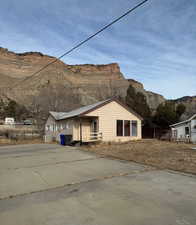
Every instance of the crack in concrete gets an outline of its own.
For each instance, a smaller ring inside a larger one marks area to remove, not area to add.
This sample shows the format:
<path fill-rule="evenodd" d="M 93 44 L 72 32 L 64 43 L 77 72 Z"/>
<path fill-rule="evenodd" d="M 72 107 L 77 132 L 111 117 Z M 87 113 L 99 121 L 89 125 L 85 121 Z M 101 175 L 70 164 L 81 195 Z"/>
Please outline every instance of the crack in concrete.
<path fill-rule="evenodd" d="M 110 179 L 117 177 L 124 177 L 132 175 L 139 174 L 151 171 L 158 170 L 154 168 L 146 168 L 142 170 L 137 170 L 130 172 L 132 173 L 125 172 L 127 173 L 122 173 L 116 174 L 100 177 L 98 177 L 86 180 L 87 181 L 78 182 L 74 182 L 70 183 L 60 186 L 44 189 L 21 194 L 11 195 L 7 197 L 0 197 L 0 200 L 4 200 L 8 199 L 15 198 L 32 194 L 37 193 L 53 190 L 63 188 L 74 185 L 80 185 L 85 184 L 91 182 L 99 181 L 103 180 Z M 37 172 L 37 173 L 44 182 L 48 185 L 46 181 L 43 178 L 37 171 L 33 171 L 36 173 Z"/>
<path fill-rule="evenodd" d="M 33 173 L 39 176 L 43 182 L 47 185 L 49 185 L 47 182 L 38 171 L 33 171 Z"/>
<path fill-rule="evenodd" d="M 102 157 L 98 157 L 94 158 L 90 158 L 82 159 L 67 161 L 65 160 L 66 161 L 61 161 L 54 163 L 47 163 L 34 166 L 20 167 L 10 168 L 2 169 L 5 170 L 14 170 L 33 168 L 40 168 L 38 167 L 53 165 L 64 164 L 76 162 L 83 161 L 96 160 L 94 159 L 104 158 Z"/>
<path fill-rule="evenodd" d="M 11 153 L 6 154 L 6 153 L 1 155 L 0 153 L 0 160 L 6 159 L 9 158 L 18 158 L 27 157 L 36 156 L 45 155 L 46 153 L 53 154 L 58 154 L 58 153 L 60 154 L 68 152 L 72 152 L 74 150 L 66 150 L 66 152 L 60 151 L 57 149 L 52 150 L 54 151 L 46 151 L 41 153 L 33 152 L 34 151 L 27 153 L 26 151 L 26 154 L 22 155 L 18 155 L 16 154 L 21 154 L 21 152 Z M 57 150 L 60 152 L 55 152 L 55 150 Z M 7 155 L 5 156 L 2 155 Z"/>
<path fill-rule="evenodd" d="M 173 170 L 169 169 L 165 169 L 163 170 L 169 172 L 167 173 L 175 174 L 179 174 L 183 176 L 189 177 L 196 178 L 196 173 L 193 173 L 187 172 L 188 173 L 178 170 L 171 169 Z"/>

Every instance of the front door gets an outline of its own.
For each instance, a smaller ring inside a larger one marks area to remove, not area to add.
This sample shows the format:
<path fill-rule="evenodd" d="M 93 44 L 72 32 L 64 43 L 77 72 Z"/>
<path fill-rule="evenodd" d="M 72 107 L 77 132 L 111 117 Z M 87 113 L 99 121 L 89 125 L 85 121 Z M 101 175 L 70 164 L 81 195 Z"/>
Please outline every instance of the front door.
<path fill-rule="evenodd" d="M 91 129 L 92 135 L 91 133 L 92 137 L 91 135 L 92 139 L 97 139 L 98 131 L 98 123 L 96 119 L 94 120 L 93 120 L 91 125 Z"/>
<path fill-rule="evenodd" d="M 98 131 L 98 125 L 97 120 L 93 120 L 92 123 L 92 131 L 93 133 L 97 133 Z"/>

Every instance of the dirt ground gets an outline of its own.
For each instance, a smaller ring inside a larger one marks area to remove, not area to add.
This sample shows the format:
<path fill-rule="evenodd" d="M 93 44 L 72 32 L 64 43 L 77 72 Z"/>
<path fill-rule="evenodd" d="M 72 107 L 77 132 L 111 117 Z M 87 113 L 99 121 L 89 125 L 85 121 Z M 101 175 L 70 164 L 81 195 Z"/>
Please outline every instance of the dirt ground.
<path fill-rule="evenodd" d="M 175 143 L 163 141 L 153 140 L 143 140 L 141 141 L 137 141 L 125 143 L 95 144 L 97 145 L 86 146 L 82 149 L 92 152 L 94 152 L 100 155 L 105 156 L 141 163 L 152 166 L 162 169 L 170 169 L 178 171 L 191 173 L 196 175 L 196 150 L 192 150 L 191 148 L 196 146 L 191 144 L 181 143 Z"/>

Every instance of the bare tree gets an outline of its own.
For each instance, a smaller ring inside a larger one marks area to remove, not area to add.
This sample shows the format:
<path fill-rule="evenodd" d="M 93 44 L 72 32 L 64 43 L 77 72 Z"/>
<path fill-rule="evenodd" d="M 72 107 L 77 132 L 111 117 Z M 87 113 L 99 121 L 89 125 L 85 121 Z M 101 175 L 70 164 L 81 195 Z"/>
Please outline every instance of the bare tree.
<path fill-rule="evenodd" d="M 57 84 L 59 85 L 46 85 L 48 86 L 42 88 L 37 96 L 31 96 L 31 100 L 30 101 L 31 103 L 29 107 L 30 110 L 36 119 L 39 123 L 43 123 L 46 119 L 48 115 L 49 111 L 63 111 L 61 112 L 69 111 L 80 106 L 80 97 L 78 92 L 70 87 L 61 85 Z"/>

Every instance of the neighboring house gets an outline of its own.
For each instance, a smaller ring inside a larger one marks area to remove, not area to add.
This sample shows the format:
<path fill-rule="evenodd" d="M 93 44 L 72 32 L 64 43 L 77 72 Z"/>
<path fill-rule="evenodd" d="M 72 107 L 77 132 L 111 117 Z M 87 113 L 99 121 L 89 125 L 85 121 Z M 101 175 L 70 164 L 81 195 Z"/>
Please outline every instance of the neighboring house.
<path fill-rule="evenodd" d="M 14 118 L 8 117 L 6 117 L 5 120 L 5 125 L 14 125 L 15 123 L 15 122 Z"/>
<path fill-rule="evenodd" d="M 47 121 L 45 125 L 45 140 L 48 141 L 54 140 L 59 141 L 60 139 L 60 134 L 64 134 L 68 139 L 70 138 L 72 142 L 86 142 L 99 141 L 101 140 L 106 142 L 119 141 L 123 142 L 133 140 L 137 140 L 141 139 L 141 124 L 142 118 L 138 114 L 131 110 L 116 99 L 109 99 L 107 100 L 98 102 L 94 104 L 82 107 L 78 109 L 68 112 L 51 112 Z"/>
<path fill-rule="evenodd" d="M 191 142 L 196 143 L 196 114 L 195 114 L 187 120 L 174 124 L 170 126 L 172 131 L 172 139 L 178 141 L 190 140 Z"/>

